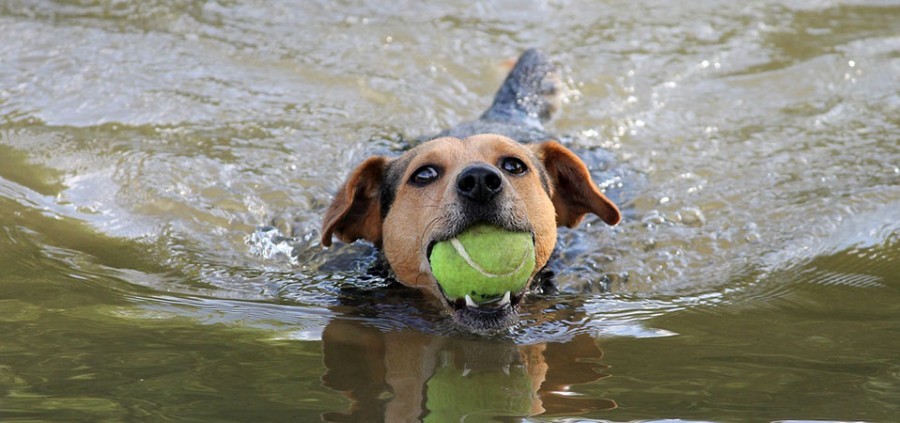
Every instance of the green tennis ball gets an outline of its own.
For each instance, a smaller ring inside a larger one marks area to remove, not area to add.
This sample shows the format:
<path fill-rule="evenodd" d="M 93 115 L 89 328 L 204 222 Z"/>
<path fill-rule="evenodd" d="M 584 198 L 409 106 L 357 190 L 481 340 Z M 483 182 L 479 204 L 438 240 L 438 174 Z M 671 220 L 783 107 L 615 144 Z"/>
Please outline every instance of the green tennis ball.
<path fill-rule="evenodd" d="M 514 232 L 488 225 L 476 225 L 463 232 L 455 238 L 435 244 L 429 257 L 432 273 L 448 298 L 453 299 L 463 298 L 468 294 L 475 303 L 482 303 L 501 297 L 508 291 L 514 294 L 520 291 L 528 281 L 535 267 L 535 253 L 532 235 L 527 232 Z"/>

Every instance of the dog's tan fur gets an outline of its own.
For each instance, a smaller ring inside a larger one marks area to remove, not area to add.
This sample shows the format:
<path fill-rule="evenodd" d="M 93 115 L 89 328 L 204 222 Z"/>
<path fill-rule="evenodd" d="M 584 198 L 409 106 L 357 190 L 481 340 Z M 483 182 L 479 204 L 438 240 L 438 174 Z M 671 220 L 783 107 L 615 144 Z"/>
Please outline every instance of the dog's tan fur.
<path fill-rule="evenodd" d="M 620 220 L 619 209 L 596 188 L 585 165 L 575 154 L 555 141 L 525 145 L 500 135 L 482 134 L 462 140 L 450 137 L 437 139 L 421 144 L 395 159 L 378 156 L 367 159 L 355 169 L 337 193 L 324 218 L 321 244 L 330 246 L 333 234 L 346 243 L 364 239 L 382 248 L 399 282 L 409 286 L 424 289 L 437 296 L 441 295 L 426 255 L 428 244 L 454 224 L 452 214 L 448 214 L 460 200 L 454 182 L 461 171 L 472 164 L 484 164 L 498 168 L 501 160 L 512 157 L 521 160 L 529 170 L 522 175 L 513 175 L 502 172 L 504 183 L 504 196 L 499 204 L 507 218 L 531 229 L 535 243 L 536 261 L 535 274 L 545 266 L 555 246 L 558 226 L 575 227 L 587 213 L 594 213 L 611 226 Z M 408 183 L 416 170 L 427 165 L 442 169 L 440 180 L 423 187 Z M 394 184 L 392 203 L 385 211 L 383 190 L 388 182 Z M 402 169 L 394 169 L 394 180 L 389 181 L 388 168 L 392 165 L 402 165 Z"/>
<path fill-rule="evenodd" d="M 453 182 L 460 171 L 468 164 L 481 162 L 496 165 L 503 157 L 517 157 L 530 168 L 536 168 L 527 150 L 512 140 L 497 135 L 479 135 L 463 141 L 452 138 L 438 139 L 424 145 L 409 165 L 403 179 L 409 179 L 409 174 L 424 164 L 434 164 L 446 170 L 446 175 L 437 182 L 421 189 L 404 183 L 398 190 L 394 205 L 384 222 L 384 252 L 394 271 L 400 280 L 416 286 L 436 289 L 424 250 L 433 233 L 443 231 L 450 222 L 445 221 L 441 212 L 458 200 Z M 538 172 L 527 172 L 520 176 L 506 178 L 512 190 L 506 203 L 517 218 L 529 222 L 534 229 L 537 272 L 549 259 L 556 241 L 556 228 L 552 202 L 543 190 Z"/>

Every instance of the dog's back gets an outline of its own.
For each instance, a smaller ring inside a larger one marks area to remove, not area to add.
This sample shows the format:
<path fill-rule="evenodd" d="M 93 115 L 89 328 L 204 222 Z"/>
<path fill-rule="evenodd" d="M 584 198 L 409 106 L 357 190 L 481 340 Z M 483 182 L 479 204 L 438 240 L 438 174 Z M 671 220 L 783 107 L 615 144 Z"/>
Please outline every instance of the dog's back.
<path fill-rule="evenodd" d="M 498 91 L 490 108 L 481 115 L 479 119 L 463 123 L 427 139 L 449 136 L 461 139 L 477 134 L 492 133 L 502 135 L 524 143 L 545 141 L 553 137 L 545 132 L 543 124 L 551 119 L 554 113 L 558 110 L 561 99 L 562 87 L 554 64 L 543 54 L 535 49 L 530 49 L 522 54 Z"/>

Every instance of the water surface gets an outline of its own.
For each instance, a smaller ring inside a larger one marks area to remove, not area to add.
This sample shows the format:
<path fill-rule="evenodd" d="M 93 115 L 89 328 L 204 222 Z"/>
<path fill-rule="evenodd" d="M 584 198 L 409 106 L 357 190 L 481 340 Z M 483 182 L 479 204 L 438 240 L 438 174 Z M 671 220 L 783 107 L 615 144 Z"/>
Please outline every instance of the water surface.
<path fill-rule="evenodd" d="M 900 420 L 900 39 L 900 6 L 891 1 L 685 2 L 422 2 L 112 1 L 13 1 L 0 2 L 0 420 L 11 421 L 607 421 L 682 419 L 687 421 Z M 489 337 L 469 335 L 454 327 L 426 297 L 368 272 L 376 252 L 363 243 L 322 250 L 317 242 L 322 213 L 348 170 L 370 154 L 397 152 L 408 140 L 480 115 L 504 76 L 506 62 L 528 47 L 539 47 L 563 67 L 567 90 L 563 113 L 549 127 L 590 164 L 596 181 L 622 205 L 626 220 L 613 229 L 594 219 L 560 234 L 560 258 L 552 264 L 560 292 L 536 297 L 523 310 L 523 321 L 507 333 Z"/>

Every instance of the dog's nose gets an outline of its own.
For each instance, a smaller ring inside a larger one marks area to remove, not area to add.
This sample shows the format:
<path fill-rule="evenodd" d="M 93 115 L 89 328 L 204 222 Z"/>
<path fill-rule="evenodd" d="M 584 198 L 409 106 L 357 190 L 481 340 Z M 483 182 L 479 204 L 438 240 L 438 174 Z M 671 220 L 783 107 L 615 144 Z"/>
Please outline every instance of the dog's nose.
<path fill-rule="evenodd" d="M 475 164 L 469 166 L 462 171 L 457 178 L 457 192 L 462 196 L 477 203 L 483 203 L 492 199 L 502 191 L 503 181 L 499 172 L 494 168 L 485 164 Z"/>

